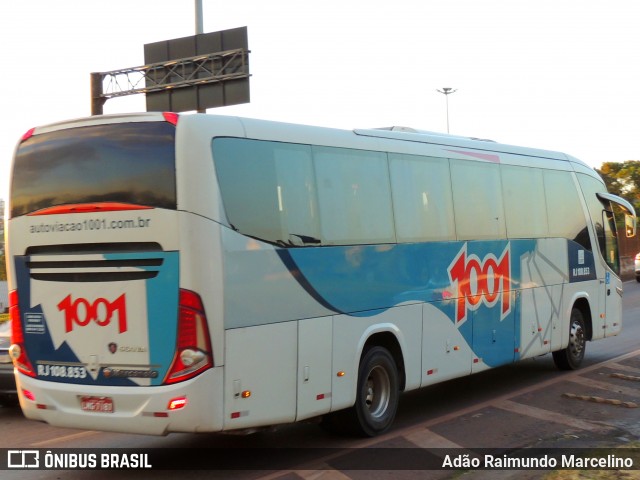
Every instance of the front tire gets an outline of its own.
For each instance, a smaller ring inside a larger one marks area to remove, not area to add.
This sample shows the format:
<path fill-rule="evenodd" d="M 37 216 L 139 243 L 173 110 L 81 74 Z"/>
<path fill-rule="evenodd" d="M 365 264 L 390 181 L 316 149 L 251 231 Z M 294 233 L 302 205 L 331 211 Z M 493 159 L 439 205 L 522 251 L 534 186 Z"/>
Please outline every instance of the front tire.
<path fill-rule="evenodd" d="M 356 403 L 353 408 L 353 412 L 359 433 L 371 437 L 387 431 L 392 424 L 398 407 L 399 391 L 398 369 L 393 357 L 385 348 L 376 346 L 366 351 L 360 363 L 358 378 Z"/>
<path fill-rule="evenodd" d="M 586 343 L 586 332 L 584 318 L 582 313 L 578 308 L 573 308 L 571 313 L 569 343 L 565 349 L 553 352 L 553 358 L 556 365 L 560 370 L 573 370 L 578 369 L 585 355 Z"/>

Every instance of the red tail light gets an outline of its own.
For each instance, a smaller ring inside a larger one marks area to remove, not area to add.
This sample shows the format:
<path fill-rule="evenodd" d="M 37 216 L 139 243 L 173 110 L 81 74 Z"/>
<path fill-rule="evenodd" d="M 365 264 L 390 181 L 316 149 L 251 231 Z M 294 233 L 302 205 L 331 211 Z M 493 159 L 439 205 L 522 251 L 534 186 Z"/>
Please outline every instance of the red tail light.
<path fill-rule="evenodd" d="M 9 294 L 9 311 L 11 323 L 11 344 L 10 353 L 15 366 L 22 373 L 32 377 L 36 377 L 32 364 L 27 356 L 24 341 L 24 336 L 22 326 L 20 319 L 20 315 L 17 290 L 12 290 Z"/>
<path fill-rule="evenodd" d="M 171 112 L 163 112 L 163 116 L 165 120 L 169 123 L 173 124 L 176 127 L 179 119 L 179 114 Z"/>
<path fill-rule="evenodd" d="M 21 137 L 21 142 L 23 142 L 27 140 L 33 136 L 35 132 L 35 127 L 30 129 Z"/>
<path fill-rule="evenodd" d="M 180 290 L 176 353 L 164 383 L 169 384 L 183 381 L 194 377 L 213 366 L 213 359 L 207 320 L 203 305 L 199 295 L 189 290 Z"/>

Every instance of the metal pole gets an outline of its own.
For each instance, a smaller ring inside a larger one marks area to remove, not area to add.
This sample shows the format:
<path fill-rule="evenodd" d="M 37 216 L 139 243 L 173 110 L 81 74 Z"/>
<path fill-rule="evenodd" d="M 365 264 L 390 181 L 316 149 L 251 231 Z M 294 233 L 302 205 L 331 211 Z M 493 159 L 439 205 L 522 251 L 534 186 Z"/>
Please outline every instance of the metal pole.
<path fill-rule="evenodd" d="M 445 95 L 446 103 L 446 110 L 447 128 L 447 133 L 450 133 L 449 122 L 449 112 L 448 99 L 448 95 L 449 94 Z"/>
<path fill-rule="evenodd" d="M 195 31 L 196 35 L 204 34 L 203 10 L 203 0 L 195 0 Z M 206 113 L 206 109 L 198 109 L 197 112 L 200 113 Z"/>
<path fill-rule="evenodd" d="M 102 97 L 103 91 L 103 77 L 101 73 L 90 73 L 91 93 L 91 116 L 99 115 L 103 115 L 103 106 L 106 101 L 106 98 Z"/>
<path fill-rule="evenodd" d="M 204 33 L 203 20 L 203 5 L 202 0 L 195 0 L 195 33 L 200 34 Z"/>
<path fill-rule="evenodd" d="M 457 89 L 454 89 L 447 87 L 441 90 L 437 89 L 438 92 L 444 94 L 446 99 L 446 111 L 447 129 L 447 133 L 450 133 L 449 128 L 449 115 L 448 96 L 451 94 L 457 91 Z"/>

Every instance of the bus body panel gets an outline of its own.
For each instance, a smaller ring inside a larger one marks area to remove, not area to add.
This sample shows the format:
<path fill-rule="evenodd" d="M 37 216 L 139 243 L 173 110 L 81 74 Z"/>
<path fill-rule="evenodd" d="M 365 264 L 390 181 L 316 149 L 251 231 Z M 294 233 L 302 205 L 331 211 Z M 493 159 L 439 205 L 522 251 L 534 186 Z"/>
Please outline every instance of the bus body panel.
<path fill-rule="evenodd" d="M 332 411 L 350 407 L 355 403 L 359 363 L 367 341 L 372 337 L 379 334 L 392 334 L 401 349 L 405 371 L 407 390 L 415 389 L 420 385 L 421 349 L 420 341 L 422 337 L 421 306 L 416 304 L 404 305 L 389 309 L 366 312 L 366 315 L 333 315 L 333 367 L 334 371 L 332 395 Z"/>
<path fill-rule="evenodd" d="M 160 210 L 144 210 L 135 212 L 101 213 L 79 213 L 68 215 L 22 216 L 13 220 L 12 267 L 18 290 L 26 344 L 38 378 L 43 380 L 91 385 L 159 385 L 170 366 L 175 342 L 175 318 L 177 307 L 179 265 L 177 232 L 166 232 L 162 225 L 176 222 L 176 213 Z M 161 251 L 154 247 L 145 248 L 161 237 L 164 245 Z M 78 245 L 77 252 L 68 250 L 64 245 Z M 101 243 L 91 243 L 98 231 Z"/>
<path fill-rule="evenodd" d="M 181 233 L 180 270 L 180 287 L 200 294 L 207 317 L 213 355 L 213 362 L 215 366 L 223 366 L 225 362 L 224 333 L 224 315 L 225 303 L 224 299 L 223 256 L 222 234 L 225 229 L 218 223 L 204 217 L 187 212 L 179 212 L 176 231 Z M 198 264 L 198 268 L 191 267 Z"/>
<path fill-rule="evenodd" d="M 423 307 L 422 369 L 421 387 L 423 387 L 462 376 L 471 374 L 473 362 L 473 352 L 471 347 L 467 342 L 460 331 L 455 326 L 451 320 L 444 312 L 442 306 L 433 304 L 425 303 Z"/>
<path fill-rule="evenodd" d="M 225 334 L 225 344 L 226 348 L 224 413 L 225 429 L 233 429 L 253 427 L 292 422 L 296 419 L 297 365 L 297 343 L 298 329 L 297 322 L 293 321 L 246 328 L 228 329 Z"/>
<path fill-rule="evenodd" d="M 332 371 L 332 357 L 329 353 L 333 350 L 332 339 L 332 331 L 333 325 L 331 316 L 298 321 L 298 354 L 297 377 L 297 402 L 296 417 L 297 421 L 321 415 L 331 411 L 332 399 L 332 379 L 337 374 Z"/>
<path fill-rule="evenodd" d="M 224 294 L 224 328 L 229 329 L 308 318 L 315 318 L 330 315 L 334 312 L 329 307 L 310 296 L 296 279 L 296 267 L 288 261 L 282 261 L 286 252 L 275 249 L 270 245 L 241 235 L 229 229 L 223 228 L 221 232 L 223 250 Z"/>
<path fill-rule="evenodd" d="M 157 435 L 165 435 L 171 432 L 214 432 L 223 430 L 223 368 L 212 368 L 194 379 L 178 384 L 151 388 L 119 387 L 83 386 L 67 383 L 57 383 L 53 389 L 50 382 L 34 379 L 22 374 L 16 376 L 19 391 L 27 390 L 33 394 L 38 401 L 38 405 L 21 395 L 20 404 L 26 417 L 33 420 L 43 421 L 53 426 L 82 429 Z M 114 410 L 110 413 L 87 412 L 81 410 L 78 406 L 82 395 L 97 398 L 107 396 L 113 398 Z M 180 410 L 168 411 L 170 401 L 187 397 L 187 406 Z"/>
<path fill-rule="evenodd" d="M 618 277 L 607 272 L 605 279 L 606 291 L 601 293 L 605 298 L 605 326 L 604 324 L 605 337 L 615 336 L 621 333 L 622 329 L 622 307 L 623 285 L 622 280 Z"/>

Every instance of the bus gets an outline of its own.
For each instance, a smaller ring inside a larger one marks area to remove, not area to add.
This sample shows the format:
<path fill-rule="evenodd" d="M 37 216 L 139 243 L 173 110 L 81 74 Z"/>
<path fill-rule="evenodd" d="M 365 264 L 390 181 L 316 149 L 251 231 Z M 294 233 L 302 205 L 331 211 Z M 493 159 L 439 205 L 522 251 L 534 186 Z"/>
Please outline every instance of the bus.
<path fill-rule="evenodd" d="M 625 216 L 625 235 L 635 235 L 635 211 L 627 201 L 611 194 L 591 167 L 566 154 L 403 128 L 342 130 L 205 114 L 145 113 L 85 118 L 31 129 L 18 143 L 13 159 L 7 217 L 7 243 L 13 359 L 21 406 L 26 417 L 62 427 L 147 434 L 242 431 L 302 421 L 319 421 L 324 427 L 372 437 L 391 428 L 401 393 L 551 352 L 559 369 L 578 369 L 588 342 L 620 333 L 622 288 L 614 207 Z"/>

